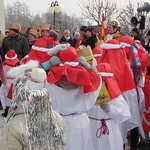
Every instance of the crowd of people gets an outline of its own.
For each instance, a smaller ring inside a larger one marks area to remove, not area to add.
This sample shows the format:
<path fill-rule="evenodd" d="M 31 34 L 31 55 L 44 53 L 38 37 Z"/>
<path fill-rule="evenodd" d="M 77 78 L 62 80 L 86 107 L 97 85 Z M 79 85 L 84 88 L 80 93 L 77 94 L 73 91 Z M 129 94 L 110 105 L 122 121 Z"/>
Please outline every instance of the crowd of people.
<path fill-rule="evenodd" d="M 73 34 L 67 29 L 63 33 L 62 37 L 45 22 L 38 27 L 30 27 L 26 30 L 25 35 L 21 34 L 21 26 L 17 23 L 11 23 L 8 30 L 0 38 L 1 69 L 0 72 L 1 81 L 0 96 L 1 104 L 4 111 L 2 114 L 6 121 L 0 141 L 0 149 L 5 150 L 71 150 L 125 150 L 125 143 L 128 142 L 131 150 L 150 150 L 150 136 L 149 138 L 150 127 L 149 123 L 150 119 L 149 115 L 150 99 L 149 93 L 150 87 L 150 30 L 146 35 L 148 39 L 146 43 L 141 37 L 138 28 L 133 28 L 130 35 L 123 35 L 120 31 L 121 27 L 117 20 L 113 20 L 107 23 L 107 35 L 102 39 L 99 38 L 99 33 L 95 32 L 92 26 L 81 26 L 79 30 Z"/>

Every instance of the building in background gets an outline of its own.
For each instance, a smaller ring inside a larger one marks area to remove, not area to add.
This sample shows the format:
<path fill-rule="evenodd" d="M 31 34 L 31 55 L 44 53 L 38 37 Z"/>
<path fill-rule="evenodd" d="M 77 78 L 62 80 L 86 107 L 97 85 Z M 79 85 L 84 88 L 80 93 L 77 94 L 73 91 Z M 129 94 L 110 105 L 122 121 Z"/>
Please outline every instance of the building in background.
<path fill-rule="evenodd" d="M 4 0 L 0 0 L 0 29 L 2 33 L 5 33 L 5 22 L 4 9 Z"/>

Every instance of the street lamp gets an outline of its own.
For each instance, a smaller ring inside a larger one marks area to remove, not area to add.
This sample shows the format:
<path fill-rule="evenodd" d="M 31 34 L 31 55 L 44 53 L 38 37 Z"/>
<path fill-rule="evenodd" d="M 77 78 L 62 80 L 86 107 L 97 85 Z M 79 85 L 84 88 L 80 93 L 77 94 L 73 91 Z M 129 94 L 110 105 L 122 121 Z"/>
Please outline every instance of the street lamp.
<path fill-rule="evenodd" d="M 54 27 L 55 29 L 55 14 L 56 16 L 55 12 L 56 13 L 60 12 L 60 8 L 57 1 L 53 2 L 52 1 L 50 8 L 49 9 L 49 13 L 54 13 Z"/>

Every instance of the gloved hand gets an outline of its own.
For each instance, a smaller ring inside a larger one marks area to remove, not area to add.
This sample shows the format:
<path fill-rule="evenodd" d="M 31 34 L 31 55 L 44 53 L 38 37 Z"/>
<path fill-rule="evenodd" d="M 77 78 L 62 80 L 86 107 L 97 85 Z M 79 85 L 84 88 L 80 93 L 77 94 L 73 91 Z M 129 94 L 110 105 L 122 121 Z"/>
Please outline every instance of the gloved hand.
<path fill-rule="evenodd" d="M 103 102 L 100 104 L 101 110 L 102 108 L 105 112 L 109 112 L 110 111 L 110 107 L 109 103 L 105 102 Z"/>
<path fill-rule="evenodd" d="M 52 67 L 60 64 L 61 62 L 60 58 L 57 56 L 53 56 L 53 57 L 48 60 L 48 61 L 41 64 L 41 67 L 46 71 Z"/>
<path fill-rule="evenodd" d="M 80 56 L 78 59 L 79 64 L 88 70 L 91 70 L 92 68 L 92 67 L 86 60 L 83 56 Z"/>
<path fill-rule="evenodd" d="M 53 55 L 57 55 L 58 52 L 64 50 L 65 50 L 71 45 L 69 44 L 58 44 L 60 45 L 56 45 L 56 46 L 52 48 L 47 52 L 49 56 L 50 55 L 53 56 Z"/>

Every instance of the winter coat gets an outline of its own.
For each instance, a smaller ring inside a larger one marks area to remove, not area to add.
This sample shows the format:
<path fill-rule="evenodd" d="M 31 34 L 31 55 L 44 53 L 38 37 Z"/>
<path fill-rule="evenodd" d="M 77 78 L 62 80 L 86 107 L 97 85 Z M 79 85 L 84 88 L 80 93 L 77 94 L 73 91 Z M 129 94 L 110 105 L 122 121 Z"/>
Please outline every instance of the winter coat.
<path fill-rule="evenodd" d="M 15 50 L 15 51 L 17 55 L 20 60 L 24 57 L 29 53 L 29 45 L 27 39 L 23 36 L 19 34 L 20 35 L 18 35 L 15 37 L 13 37 L 9 36 L 4 38 L 2 45 L 2 49 L 4 52 L 4 54 L 6 54 L 8 50 L 12 49 Z"/>
<path fill-rule="evenodd" d="M 71 46 L 72 42 L 72 38 L 71 37 L 69 38 L 68 39 L 63 36 L 62 36 L 59 42 L 60 44 L 65 43 L 69 43 Z"/>
<path fill-rule="evenodd" d="M 149 54 L 150 52 L 150 39 L 147 44 L 148 45 L 145 45 L 146 52 L 147 50 Z"/>
<path fill-rule="evenodd" d="M 88 44 L 91 48 L 92 49 L 96 47 L 96 43 L 98 42 L 98 37 L 97 39 L 96 35 L 93 35 L 89 38 L 85 37 L 87 38 L 83 41 L 82 41 L 81 45 L 84 44 L 82 45 L 88 46 Z"/>
<path fill-rule="evenodd" d="M 15 111 L 15 115 L 11 118 L 5 126 L 3 130 L 1 139 L 0 140 L 0 150 L 30 150 L 28 140 L 27 142 L 27 138 L 26 131 L 27 131 L 25 119 L 25 115 L 22 106 L 21 108 L 17 108 Z M 63 139 L 65 145 L 64 125 L 63 121 L 61 117 L 58 113 L 54 112 L 56 119 L 58 122 L 61 128 L 62 134 L 64 138 Z"/>

